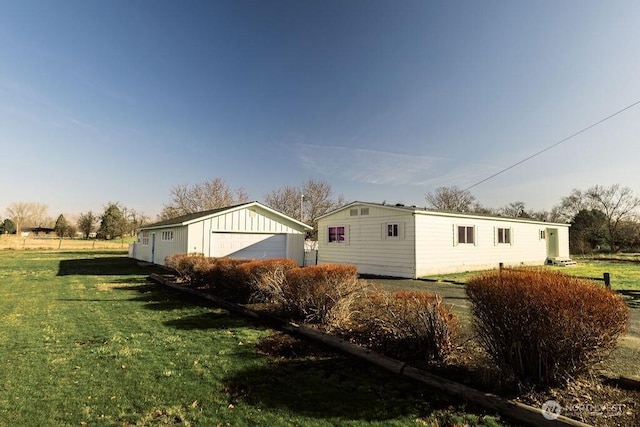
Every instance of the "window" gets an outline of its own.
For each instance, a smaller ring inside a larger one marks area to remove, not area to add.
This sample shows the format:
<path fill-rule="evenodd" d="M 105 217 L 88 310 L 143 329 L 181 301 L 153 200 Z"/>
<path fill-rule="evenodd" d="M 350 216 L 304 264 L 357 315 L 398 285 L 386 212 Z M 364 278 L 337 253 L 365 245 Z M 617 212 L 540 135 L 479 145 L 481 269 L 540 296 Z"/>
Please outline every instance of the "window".
<path fill-rule="evenodd" d="M 388 223 L 386 229 L 387 227 L 387 231 L 386 235 L 388 238 L 393 237 L 399 237 L 399 224 L 395 223 Z"/>
<path fill-rule="evenodd" d="M 343 226 L 335 226 L 331 227 L 328 227 L 328 242 L 331 243 L 344 243 L 345 241 L 345 227 Z"/>
<path fill-rule="evenodd" d="M 508 228 L 498 228 L 497 231 L 498 235 L 497 236 L 497 242 L 500 244 L 510 244 L 511 242 L 511 230 Z"/>
<path fill-rule="evenodd" d="M 472 226 L 458 226 L 458 243 L 463 244 L 473 244 L 475 243 L 474 234 L 474 227 Z"/>
<path fill-rule="evenodd" d="M 142 237 L 141 241 L 142 245 L 147 246 L 149 245 L 149 232 L 147 231 L 143 231 L 142 233 Z"/>
<path fill-rule="evenodd" d="M 541 240 L 545 240 L 546 238 L 546 230 L 540 230 L 539 233 L 539 239 Z"/>
<path fill-rule="evenodd" d="M 350 209 L 350 216 L 358 216 L 358 209 L 356 208 L 354 209 Z"/>
<path fill-rule="evenodd" d="M 161 238 L 162 241 L 173 241 L 174 239 L 174 231 L 172 230 L 168 230 L 170 231 L 162 231 Z"/>
<path fill-rule="evenodd" d="M 369 208 L 361 208 L 360 211 L 360 215 L 369 215 Z"/>

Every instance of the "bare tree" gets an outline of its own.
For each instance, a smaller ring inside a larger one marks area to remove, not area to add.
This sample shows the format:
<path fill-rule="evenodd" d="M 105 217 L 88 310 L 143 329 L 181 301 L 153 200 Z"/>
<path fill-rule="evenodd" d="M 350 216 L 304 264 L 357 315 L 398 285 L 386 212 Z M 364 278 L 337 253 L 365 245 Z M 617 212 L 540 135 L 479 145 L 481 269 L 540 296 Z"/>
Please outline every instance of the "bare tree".
<path fill-rule="evenodd" d="M 89 238 L 90 234 L 95 231 L 98 219 L 98 218 L 91 210 L 85 214 L 81 213 L 78 219 L 77 224 L 78 229 L 81 231 L 85 238 Z"/>
<path fill-rule="evenodd" d="M 291 217 L 302 220 L 302 214 L 301 210 L 303 205 L 303 190 L 298 187 L 286 186 L 276 190 L 273 190 L 265 195 L 264 200 L 265 200 L 265 204 L 274 209 Z"/>
<path fill-rule="evenodd" d="M 497 210 L 501 216 L 519 218 L 529 218 L 531 217 L 525 208 L 525 203 L 521 201 L 515 201 L 517 202 L 512 202 L 503 207 Z"/>
<path fill-rule="evenodd" d="M 426 193 L 426 200 L 433 209 L 457 212 L 470 212 L 476 201 L 476 198 L 467 190 L 463 190 L 456 186 L 450 187 L 439 187 L 432 193 Z"/>
<path fill-rule="evenodd" d="M 322 215 L 347 203 L 343 195 L 334 196 L 331 185 L 325 181 L 310 179 L 302 185 L 298 187 L 287 186 L 272 191 L 265 196 L 265 204 L 291 217 L 296 218 L 313 226 L 312 238 L 317 236 L 317 218 Z"/>
<path fill-rule="evenodd" d="M 47 219 L 47 212 L 48 208 L 46 204 L 27 202 L 17 202 L 9 205 L 6 209 L 7 214 L 15 224 L 16 228 L 16 234 L 19 235 L 23 227 L 30 226 L 38 226 L 43 225 L 43 221 Z"/>
<path fill-rule="evenodd" d="M 232 190 L 223 178 L 218 177 L 204 182 L 192 185 L 184 184 L 175 186 L 170 190 L 172 199 L 170 203 L 164 205 L 160 215 L 161 219 L 168 219 L 187 214 L 209 210 L 246 202 L 249 200 L 248 195 L 243 188 Z"/>
<path fill-rule="evenodd" d="M 616 252 L 620 249 L 618 241 L 622 240 L 620 232 L 625 221 L 636 219 L 637 211 L 640 206 L 640 198 L 636 196 L 629 187 L 621 187 L 618 183 L 607 188 L 599 185 L 590 188 L 586 191 L 586 195 L 590 203 L 597 209 L 604 213 L 606 217 L 606 225 L 607 229 L 606 238 L 612 252 Z"/>
<path fill-rule="evenodd" d="M 591 209 L 594 207 L 592 202 L 588 196 L 587 198 L 587 193 L 579 189 L 573 189 L 569 195 L 562 198 L 559 204 L 553 207 L 551 215 L 554 221 L 569 223 L 579 211 L 587 209 Z"/>

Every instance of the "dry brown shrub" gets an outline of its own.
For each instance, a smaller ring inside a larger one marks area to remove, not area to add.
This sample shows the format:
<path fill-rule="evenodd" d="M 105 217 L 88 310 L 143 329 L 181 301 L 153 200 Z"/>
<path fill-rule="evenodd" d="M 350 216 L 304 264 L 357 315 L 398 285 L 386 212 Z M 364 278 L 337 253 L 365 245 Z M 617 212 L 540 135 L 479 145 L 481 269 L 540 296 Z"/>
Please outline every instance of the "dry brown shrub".
<path fill-rule="evenodd" d="M 285 284 L 287 271 L 298 267 L 297 263 L 290 259 L 270 259 L 266 260 L 253 261 L 240 265 L 239 268 L 252 288 L 251 302 L 271 302 L 282 306 L 283 287 Z"/>
<path fill-rule="evenodd" d="M 318 323 L 330 326 L 337 326 L 351 318 L 351 308 L 358 292 L 363 288 L 363 284 L 359 280 L 357 269 L 353 266 L 343 265 L 320 265 L 310 267 L 291 269 L 286 272 L 286 278 L 281 289 L 281 294 L 276 298 L 281 302 L 284 312 L 295 319 L 311 323 Z"/>
<path fill-rule="evenodd" d="M 189 254 L 177 254 L 165 257 L 165 266 L 175 271 L 182 280 L 194 286 L 199 286 L 203 284 L 202 279 L 203 273 L 212 267 L 215 262 L 215 258 L 206 258 L 203 254 L 195 253 Z"/>
<path fill-rule="evenodd" d="M 502 370 L 525 383 L 544 384 L 561 383 L 601 361 L 613 350 L 620 335 L 626 332 L 628 325 L 629 311 L 621 296 L 595 283 L 559 273 L 541 270 L 504 270 L 478 276 L 467 282 L 467 292 L 472 303 L 474 326 L 481 344 Z"/>
<path fill-rule="evenodd" d="M 459 322 L 457 317 L 443 301 L 440 295 L 427 292 L 407 291 L 388 292 L 378 289 L 373 289 L 359 302 L 359 308 L 352 331 L 353 339 L 366 346 L 389 356 L 406 361 L 423 361 L 441 360 L 454 349 L 454 338 L 459 329 Z"/>

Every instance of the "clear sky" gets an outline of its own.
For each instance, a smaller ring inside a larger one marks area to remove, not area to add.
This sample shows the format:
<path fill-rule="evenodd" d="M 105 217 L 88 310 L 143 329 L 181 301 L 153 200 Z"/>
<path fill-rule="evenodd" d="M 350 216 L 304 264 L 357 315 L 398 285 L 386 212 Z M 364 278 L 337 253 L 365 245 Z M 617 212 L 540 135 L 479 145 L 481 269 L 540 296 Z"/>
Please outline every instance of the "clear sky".
<path fill-rule="evenodd" d="M 325 180 L 349 200 L 425 205 L 425 194 L 440 186 L 457 185 L 463 189 L 640 99 L 640 3 L 636 1 L 374 1 L 114 1 L 0 1 L 0 218 L 8 204 L 21 201 L 47 203 L 50 215 L 101 210 L 106 203 L 114 200 L 154 217 L 170 198 L 170 187 L 222 176 L 231 187 L 244 187 L 253 200 L 262 200 L 266 192 L 287 185 L 298 185 L 310 178 Z M 484 205 L 498 207 L 520 199 L 531 209 L 549 209 L 574 188 L 621 183 L 640 194 L 640 109 L 640 105 L 471 190 Z"/>

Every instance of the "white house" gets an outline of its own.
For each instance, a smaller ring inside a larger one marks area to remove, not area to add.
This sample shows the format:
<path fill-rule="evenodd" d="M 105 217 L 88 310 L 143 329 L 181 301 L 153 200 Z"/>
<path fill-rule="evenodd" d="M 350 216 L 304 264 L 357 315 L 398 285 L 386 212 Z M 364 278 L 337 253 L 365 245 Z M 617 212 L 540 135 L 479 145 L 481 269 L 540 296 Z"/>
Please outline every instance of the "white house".
<path fill-rule="evenodd" d="M 294 259 L 301 266 L 304 262 L 304 243 L 305 233 L 313 228 L 257 202 L 252 202 L 191 214 L 148 225 L 140 228 L 137 243 L 132 244 L 129 251 L 129 256 L 136 259 L 163 265 L 166 256 L 176 254 L 201 253 L 209 257 L 226 257 L 242 259 L 286 258 Z"/>
<path fill-rule="evenodd" d="M 407 206 L 354 202 L 322 216 L 318 220 L 318 264 L 334 263 L 356 265 L 360 274 L 366 274 L 413 278 L 425 277 L 431 275 L 496 268 L 501 262 L 506 266 L 539 265 L 569 261 L 569 225 L 537 221 L 529 219 L 446 212 Z"/>

